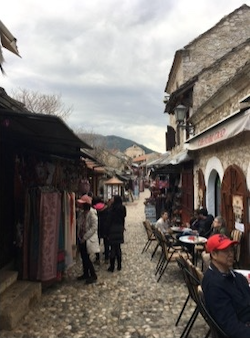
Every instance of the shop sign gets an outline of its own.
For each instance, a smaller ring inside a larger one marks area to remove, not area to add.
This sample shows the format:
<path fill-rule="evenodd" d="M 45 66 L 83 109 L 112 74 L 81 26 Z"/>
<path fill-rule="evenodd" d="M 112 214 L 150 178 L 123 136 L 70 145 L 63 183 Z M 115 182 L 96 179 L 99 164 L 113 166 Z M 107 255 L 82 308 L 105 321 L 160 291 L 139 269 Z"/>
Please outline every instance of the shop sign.
<path fill-rule="evenodd" d="M 234 216 L 235 222 L 235 228 L 243 232 L 244 232 L 244 224 L 242 223 L 243 221 L 243 196 L 235 195 L 233 195 L 232 198 L 232 204 Z"/>
<path fill-rule="evenodd" d="M 242 222 L 243 214 L 243 196 L 235 195 L 233 195 L 232 198 L 233 213 L 234 213 L 236 223 L 237 222 Z"/>
<path fill-rule="evenodd" d="M 219 141 L 223 140 L 226 134 L 226 128 L 222 128 L 204 137 L 199 140 L 198 141 L 198 146 L 200 147 L 204 147 Z"/>
<path fill-rule="evenodd" d="M 203 148 L 217 143 L 235 136 L 245 131 L 250 131 L 250 108 L 243 113 L 241 112 L 237 113 L 233 116 L 229 116 L 227 120 L 221 121 L 215 126 L 211 129 L 205 131 L 200 134 L 195 136 L 186 142 L 189 143 L 188 150 L 195 150 Z"/>

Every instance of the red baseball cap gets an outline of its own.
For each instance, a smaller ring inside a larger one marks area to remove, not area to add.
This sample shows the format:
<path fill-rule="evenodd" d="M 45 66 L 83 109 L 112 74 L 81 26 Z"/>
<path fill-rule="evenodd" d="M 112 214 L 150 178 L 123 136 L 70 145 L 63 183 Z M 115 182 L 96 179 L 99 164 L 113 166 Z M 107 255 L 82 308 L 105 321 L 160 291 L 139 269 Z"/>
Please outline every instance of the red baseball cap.
<path fill-rule="evenodd" d="M 87 204 L 91 205 L 92 203 L 92 198 L 85 194 L 86 195 L 84 195 L 79 199 L 77 201 L 78 203 L 83 204 L 87 203 Z"/>
<path fill-rule="evenodd" d="M 230 246 L 238 243 L 237 241 L 233 241 L 231 240 L 226 236 L 222 234 L 215 234 L 208 238 L 206 245 L 206 251 L 209 253 L 215 250 L 222 250 L 227 248 Z"/>

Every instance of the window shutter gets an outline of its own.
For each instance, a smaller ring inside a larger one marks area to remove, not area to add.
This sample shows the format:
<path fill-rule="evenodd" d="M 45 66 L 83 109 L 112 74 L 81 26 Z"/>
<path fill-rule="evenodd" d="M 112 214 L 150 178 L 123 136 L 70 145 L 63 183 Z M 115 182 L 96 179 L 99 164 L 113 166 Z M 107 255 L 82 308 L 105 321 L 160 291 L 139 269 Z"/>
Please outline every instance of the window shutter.
<path fill-rule="evenodd" d="M 175 135 L 176 133 L 173 127 L 169 126 L 167 126 L 166 139 L 166 151 L 168 151 L 175 147 L 176 144 L 175 139 Z"/>

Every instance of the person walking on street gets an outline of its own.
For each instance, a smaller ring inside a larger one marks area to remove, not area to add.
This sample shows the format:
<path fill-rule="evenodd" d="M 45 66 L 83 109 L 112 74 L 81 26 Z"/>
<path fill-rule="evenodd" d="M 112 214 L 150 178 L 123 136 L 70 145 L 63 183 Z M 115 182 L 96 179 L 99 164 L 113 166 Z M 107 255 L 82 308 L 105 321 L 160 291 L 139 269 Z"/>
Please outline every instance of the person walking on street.
<path fill-rule="evenodd" d="M 83 270 L 83 274 L 76 279 L 81 280 L 86 280 L 86 284 L 91 284 L 96 282 L 97 276 L 92 262 L 90 258 L 90 254 L 95 254 L 100 251 L 99 243 L 98 238 L 97 232 L 98 224 L 97 212 L 91 207 L 92 199 L 88 195 L 84 195 L 79 199 L 77 201 L 80 209 L 79 214 L 77 219 L 78 233 L 78 240 L 79 250 L 81 255 Z"/>
<path fill-rule="evenodd" d="M 113 272 L 115 265 L 115 261 L 117 258 L 117 270 L 121 270 L 122 255 L 121 248 L 121 244 L 124 243 L 125 218 L 126 216 L 126 207 L 122 203 L 122 199 L 120 195 L 115 195 L 112 199 L 112 203 L 109 211 L 108 222 L 108 238 L 111 249 L 110 254 L 110 265 L 107 271 Z"/>

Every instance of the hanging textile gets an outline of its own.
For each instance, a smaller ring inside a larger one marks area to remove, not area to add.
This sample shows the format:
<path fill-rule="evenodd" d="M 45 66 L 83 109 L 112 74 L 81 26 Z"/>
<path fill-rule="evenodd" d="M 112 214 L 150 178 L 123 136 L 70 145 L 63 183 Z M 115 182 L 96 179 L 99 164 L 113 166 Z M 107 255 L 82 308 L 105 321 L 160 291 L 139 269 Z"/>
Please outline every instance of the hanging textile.
<path fill-rule="evenodd" d="M 64 212 L 64 218 L 65 240 L 65 260 L 66 268 L 69 268 L 74 262 L 73 246 L 76 244 L 76 229 L 75 208 L 75 195 L 74 193 L 70 193 L 64 192 L 63 204 Z"/>
<path fill-rule="evenodd" d="M 35 280 L 37 279 L 37 275 L 39 264 L 39 251 L 40 237 L 39 220 L 39 216 L 40 202 L 41 194 L 40 190 L 36 189 L 31 189 L 29 197 L 30 197 L 30 216 L 29 235 L 30 239 L 31 239 L 29 243 L 29 280 Z"/>
<path fill-rule="evenodd" d="M 72 240 L 72 252 L 73 260 L 75 257 L 75 252 L 77 240 L 76 233 L 76 205 L 75 200 L 76 202 L 76 197 L 74 192 L 73 191 L 70 195 L 71 197 L 70 201 L 71 205 L 71 209 L 70 207 L 71 213 L 71 222 Z"/>
<path fill-rule="evenodd" d="M 64 223 L 65 243 L 65 261 L 66 267 L 70 266 L 72 263 L 72 248 L 71 246 L 72 240 L 70 228 L 70 196 L 65 190 L 64 195 L 64 202 L 63 200 L 64 206 Z"/>
<path fill-rule="evenodd" d="M 29 191 L 26 191 L 25 196 L 25 202 L 24 221 L 23 240 L 23 255 L 22 274 L 22 278 L 25 280 L 29 278 L 28 258 L 29 256 L 29 245 L 30 241 L 29 234 L 29 228 L 30 220 L 29 222 L 30 208 L 30 196 L 28 192 Z"/>
<path fill-rule="evenodd" d="M 64 245 L 65 241 L 64 234 L 63 213 L 61 209 L 60 215 L 59 228 L 58 245 L 57 264 L 57 281 L 59 281 L 62 279 L 63 273 L 65 270 L 65 254 Z"/>
<path fill-rule="evenodd" d="M 39 280 L 46 283 L 61 280 L 64 272 L 67 268 L 71 267 L 74 263 L 76 243 L 76 220 L 75 193 L 69 193 L 65 191 L 61 193 L 49 187 L 31 188 L 26 192 L 23 240 L 22 279 Z"/>
<path fill-rule="evenodd" d="M 40 261 L 38 275 L 38 279 L 42 281 L 48 281 L 57 278 L 57 264 L 58 248 L 59 226 L 61 207 L 61 194 L 57 192 L 41 192 L 40 213 Z"/>

